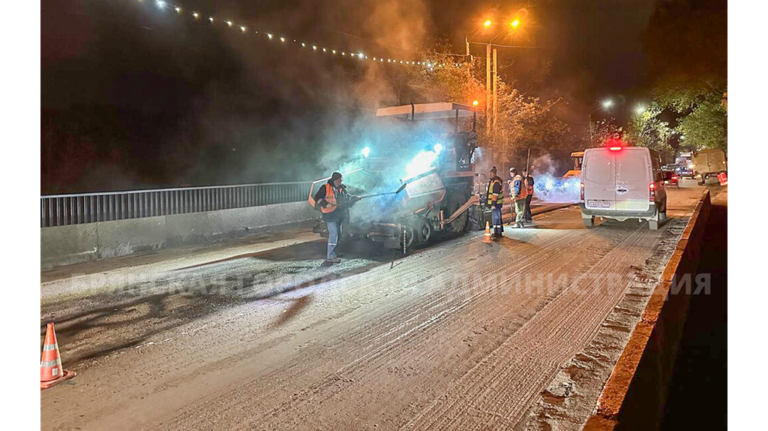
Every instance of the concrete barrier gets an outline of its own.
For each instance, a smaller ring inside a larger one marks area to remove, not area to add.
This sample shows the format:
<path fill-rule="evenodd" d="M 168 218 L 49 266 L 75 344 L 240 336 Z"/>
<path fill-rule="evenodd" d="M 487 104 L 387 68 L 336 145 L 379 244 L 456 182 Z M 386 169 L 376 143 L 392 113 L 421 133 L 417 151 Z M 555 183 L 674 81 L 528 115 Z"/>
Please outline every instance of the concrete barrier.
<path fill-rule="evenodd" d="M 678 282 L 689 276 L 695 289 L 694 279 L 711 204 L 709 191 L 706 190 L 700 199 L 658 283 L 610 376 L 599 397 L 595 412 L 585 424 L 584 430 L 645 429 L 658 429 L 663 417 L 663 408 L 665 403 L 677 353 L 685 323 L 692 292 L 678 289 Z"/>
<path fill-rule="evenodd" d="M 139 252 L 155 250 L 182 245 L 198 244 L 252 234 L 266 228 L 297 223 L 319 218 L 319 214 L 304 202 L 288 203 L 196 213 L 181 214 L 54 227 L 41 228 L 41 269 L 46 270 L 58 266 L 122 256 Z"/>

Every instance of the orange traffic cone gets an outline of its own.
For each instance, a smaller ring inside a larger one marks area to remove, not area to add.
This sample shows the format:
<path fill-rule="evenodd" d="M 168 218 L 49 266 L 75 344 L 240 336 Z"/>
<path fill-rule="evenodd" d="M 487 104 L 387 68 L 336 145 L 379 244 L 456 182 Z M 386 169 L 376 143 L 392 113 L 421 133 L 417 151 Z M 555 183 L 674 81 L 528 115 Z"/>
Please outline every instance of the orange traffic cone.
<path fill-rule="evenodd" d="M 41 361 L 41 389 L 46 389 L 59 383 L 74 377 L 76 373 L 72 371 L 63 370 L 53 323 L 47 323 L 46 334 Z"/>
<path fill-rule="evenodd" d="M 493 242 L 491 235 L 489 222 L 487 220 L 486 224 L 484 238 L 483 242 L 487 244 L 492 244 Z"/>

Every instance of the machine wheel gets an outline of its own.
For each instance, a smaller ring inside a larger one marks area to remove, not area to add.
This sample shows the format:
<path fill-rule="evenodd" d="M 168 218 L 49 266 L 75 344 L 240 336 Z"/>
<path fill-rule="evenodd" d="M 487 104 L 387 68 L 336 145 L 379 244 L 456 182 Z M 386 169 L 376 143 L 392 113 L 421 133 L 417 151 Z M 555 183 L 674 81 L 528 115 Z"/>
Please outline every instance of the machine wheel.
<path fill-rule="evenodd" d="M 432 229 L 431 225 L 427 222 L 424 222 L 418 230 L 417 233 L 417 241 L 420 243 L 424 243 L 428 242 L 431 237 Z"/>
<path fill-rule="evenodd" d="M 582 220 L 584 224 L 585 227 L 590 228 L 594 226 L 595 217 L 593 216 L 587 216 L 583 214 L 582 215 Z"/>

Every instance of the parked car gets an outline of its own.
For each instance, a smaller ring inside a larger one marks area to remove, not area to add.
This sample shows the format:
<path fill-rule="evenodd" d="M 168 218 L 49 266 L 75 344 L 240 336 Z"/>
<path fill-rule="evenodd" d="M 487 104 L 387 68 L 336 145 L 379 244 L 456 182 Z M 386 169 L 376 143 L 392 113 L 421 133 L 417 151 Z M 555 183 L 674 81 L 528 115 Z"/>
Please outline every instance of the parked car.
<path fill-rule="evenodd" d="M 611 147 L 593 148 L 585 150 L 580 196 L 582 217 L 585 226 L 592 227 L 596 217 L 624 221 L 631 218 L 635 218 L 648 221 L 651 230 L 657 230 L 659 226 L 666 218 L 667 198 L 659 153 L 644 147 L 609 146 Z"/>
<path fill-rule="evenodd" d="M 679 187 L 679 176 L 674 172 L 665 172 L 665 178 L 664 183 L 666 186 Z"/>
<path fill-rule="evenodd" d="M 679 177 L 676 171 L 677 167 L 673 165 L 666 165 L 662 167 L 662 172 L 665 186 L 679 187 Z"/>
<path fill-rule="evenodd" d="M 676 172 L 679 178 L 694 178 L 695 176 L 694 172 L 693 167 L 689 167 L 681 166 L 676 169 Z"/>

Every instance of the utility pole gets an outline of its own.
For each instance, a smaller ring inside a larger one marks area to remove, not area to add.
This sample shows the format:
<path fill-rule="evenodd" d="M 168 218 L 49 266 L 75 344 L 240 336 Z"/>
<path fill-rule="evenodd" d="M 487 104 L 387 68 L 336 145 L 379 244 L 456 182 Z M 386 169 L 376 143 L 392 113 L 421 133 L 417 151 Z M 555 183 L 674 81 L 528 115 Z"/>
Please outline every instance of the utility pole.
<path fill-rule="evenodd" d="M 497 128 L 497 119 L 498 107 L 497 96 L 498 82 L 497 59 L 497 50 L 494 46 L 493 51 L 493 125 L 494 139 Z"/>
<path fill-rule="evenodd" d="M 489 43 L 486 47 L 486 129 L 489 133 L 491 129 L 491 46 Z"/>

